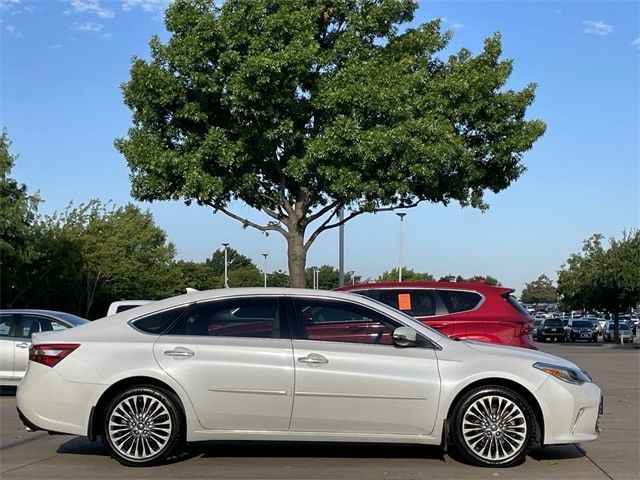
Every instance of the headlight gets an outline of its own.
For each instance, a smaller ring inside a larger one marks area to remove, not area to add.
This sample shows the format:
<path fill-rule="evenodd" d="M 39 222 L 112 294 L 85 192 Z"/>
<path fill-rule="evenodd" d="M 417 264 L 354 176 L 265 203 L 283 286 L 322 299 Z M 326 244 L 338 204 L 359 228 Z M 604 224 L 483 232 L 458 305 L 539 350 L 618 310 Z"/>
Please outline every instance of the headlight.
<path fill-rule="evenodd" d="M 533 367 L 543 371 L 548 374 L 560 379 L 568 383 L 579 385 L 592 382 L 591 378 L 584 370 L 565 367 L 541 362 L 536 362 Z"/>

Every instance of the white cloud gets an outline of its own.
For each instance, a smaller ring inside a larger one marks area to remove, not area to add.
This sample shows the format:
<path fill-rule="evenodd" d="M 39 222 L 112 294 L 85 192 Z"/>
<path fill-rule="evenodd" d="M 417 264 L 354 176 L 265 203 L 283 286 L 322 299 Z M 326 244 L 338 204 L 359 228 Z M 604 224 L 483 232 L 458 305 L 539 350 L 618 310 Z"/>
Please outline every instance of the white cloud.
<path fill-rule="evenodd" d="M 7 31 L 12 35 L 18 38 L 22 38 L 23 36 L 21 32 L 17 30 L 17 29 L 15 26 L 11 25 L 7 25 L 6 28 Z"/>
<path fill-rule="evenodd" d="M 113 39 L 113 35 L 110 33 L 105 33 L 101 35 L 100 38 L 104 40 L 109 40 Z"/>
<path fill-rule="evenodd" d="M 21 0 L 0 0 L 0 12 L 4 12 L 13 15 L 22 13 L 23 8 L 21 4 Z"/>
<path fill-rule="evenodd" d="M 145 11 L 150 12 L 157 12 L 165 9 L 172 0 L 122 0 L 122 9 L 125 11 L 130 11 L 136 8 L 140 8 Z"/>
<path fill-rule="evenodd" d="M 103 19 L 110 19 L 116 16 L 114 12 L 104 7 L 100 4 L 100 0 L 66 0 L 70 5 L 71 9 L 64 12 L 66 14 L 86 13 L 90 14 L 94 14 Z"/>
<path fill-rule="evenodd" d="M 71 24 L 71 30 L 84 32 L 89 33 L 95 33 L 101 31 L 104 27 L 104 25 L 89 21 L 88 22 L 76 23 Z"/>
<path fill-rule="evenodd" d="M 455 29 L 460 29 L 464 28 L 464 24 L 461 23 L 451 19 L 444 17 L 440 17 L 440 19 L 444 25 L 448 28 Z"/>
<path fill-rule="evenodd" d="M 584 33 L 590 34 L 594 34 L 604 36 L 611 34 L 614 30 L 612 25 L 607 24 L 602 21 L 598 20 L 586 20 L 582 22 L 584 27 L 583 28 Z"/>
<path fill-rule="evenodd" d="M 631 42 L 631 46 L 634 46 L 639 48 L 640 50 L 640 37 L 637 38 Z"/>
<path fill-rule="evenodd" d="M 57 49 L 62 47 L 63 45 L 60 43 L 57 43 L 49 45 L 45 48 L 52 49 Z"/>

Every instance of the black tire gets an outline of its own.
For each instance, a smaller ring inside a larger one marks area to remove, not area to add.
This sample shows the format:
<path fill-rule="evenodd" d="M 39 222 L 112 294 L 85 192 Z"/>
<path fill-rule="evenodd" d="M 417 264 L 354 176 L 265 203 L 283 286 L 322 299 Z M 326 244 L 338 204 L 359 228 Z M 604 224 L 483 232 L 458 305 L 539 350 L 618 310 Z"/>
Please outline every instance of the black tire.
<path fill-rule="evenodd" d="M 163 389 L 153 386 L 141 386 L 125 389 L 109 401 L 104 411 L 102 436 L 103 442 L 113 458 L 123 465 L 136 467 L 156 465 L 167 459 L 182 440 L 184 427 L 181 413 L 179 409 L 180 402 L 174 394 Z M 139 412 L 140 416 L 136 416 L 134 412 Z M 139 423 L 133 422 L 136 417 Z"/>
<path fill-rule="evenodd" d="M 536 422 L 532 409 L 526 400 L 519 394 L 511 389 L 500 386 L 482 386 L 467 392 L 460 400 L 453 414 L 451 426 L 451 444 L 464 460 L 473 465 L 485 467 L 510 467 L 523 462 L 535 435 Z M 477 414 L 478 401 L 489 401 L 492 413 L 499 412 L 501 404 L 512 410 L 503 410 L 509 419 L 509 424 L 494 423 L 486 424 L 482 423 L 484 418 Z M 496 458 L 490 458 L 493 450 Z"/>

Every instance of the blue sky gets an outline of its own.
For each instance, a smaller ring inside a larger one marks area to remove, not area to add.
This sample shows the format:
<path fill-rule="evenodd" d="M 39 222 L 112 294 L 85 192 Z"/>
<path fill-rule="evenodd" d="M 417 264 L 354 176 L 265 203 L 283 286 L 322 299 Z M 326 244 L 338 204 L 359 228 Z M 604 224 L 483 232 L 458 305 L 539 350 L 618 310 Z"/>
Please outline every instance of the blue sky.
<path fill-rule="evenodd" d="M 415 24 L 442 16 L 444 25 L 455 33 L 448 52 L 466 47 L 478 53 L 483 39 L 498 30 L 502 32 L 504 55 L 516 61 L 509 87 L 519 88 L 534 80 L 538 85 L 537 98 L 528 115 L 547 122 L 547 133 L 523 159 L 528 171 L 505 192 L 487 196 L 491 207 L 486 213 L 454 206 L 427 205 L 411 210 L 405 219 L 405 257 L 407 266 L 439 276 L 450 273 L 466 275 L 490 274 L 518 290 L 544 272 L 552 278 L 569 254 L 579 250 L 584 239 L 596 232 L 613 237 L 640 225 L 640 153 L 639 130 L 640 3 L 636 1 L 475 1 L 421 1 Z M 148 56 L 148 40 L 154 32 L 167 39 L 161 17 L 168 0 L 0 0 L 1 107 L 0 121 L 13 141 L 12 151 L 20 156 L 12 175 L 44 198 L 40 211 L 46 214 L 96 197 L 120 205 L 130 201 L 127 163 L 113 147 L 113 139 L 124 134 L 130 125 L 130 111 L 123 105 L 119 85 L 127 80 L 132 56 Z M 262 265 L 261 253 L 269 252 L 269 269 L 286 269 L 286 243 L 277 233 L 268 237 L 242 228 L 233 220 L 204 208 L 169 202 L 140 205 L 151 210 L 177 247 L 179 258 L 202 261 L 224 241 Z M 398 264 L 399 222 L 395 215 L 388 213 L 360 217 L 346 225 L 346 269 L 371 278 Z M 308 265 L 337 264 L 337 232 L 330 232 L 319 238 L 310 251 Z M 259 220 L 261 216 L 238 203 L 233 211 Z"/>

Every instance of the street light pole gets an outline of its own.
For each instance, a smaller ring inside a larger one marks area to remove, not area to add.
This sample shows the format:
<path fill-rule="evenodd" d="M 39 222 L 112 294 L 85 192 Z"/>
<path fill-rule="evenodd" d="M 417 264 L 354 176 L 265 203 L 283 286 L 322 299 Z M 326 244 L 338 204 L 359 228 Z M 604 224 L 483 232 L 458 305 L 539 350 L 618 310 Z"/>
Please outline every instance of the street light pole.
<path fill-rule="evenodd" d="M 399 259 L 398 282 L 402 282 L 403 258 L 403 223 L 404 218 L 407 214 L 404 212 L 397 212 L 396 214 L 400 219 L 400 232 Z"/>
<path fill-rule="evenodd" d="M 267 261 L 268 253 L 262 253 L 262 255 L 264 258 L 264 269 L 263 271 L 264 275 L 264 286 L 266 289 L 267 285 Z"/>
<path fill-rule="evenodd" d="M 339 285 L 340 287 L 344 286 L 344 224 L 342 223 L 339 227 Z M 339 211 L 339 220 L 341 223 L 344 219 L 344 209 L 342 206 Z"/>
<path fill-rule="evenodd" d="M 313 289 L 318 289 L 319 287 L 319 272 L 317 268 L 315 266 L 313 269 Z"/>
<path fill-rule="evenodd" d="M 224 247 L 224 286 L 225 288 L 229 288 L 228 279 L 228 254 L 227 250 L 229 245 L 229 243 L 221 243 Z"/>

